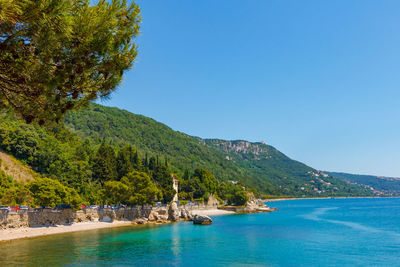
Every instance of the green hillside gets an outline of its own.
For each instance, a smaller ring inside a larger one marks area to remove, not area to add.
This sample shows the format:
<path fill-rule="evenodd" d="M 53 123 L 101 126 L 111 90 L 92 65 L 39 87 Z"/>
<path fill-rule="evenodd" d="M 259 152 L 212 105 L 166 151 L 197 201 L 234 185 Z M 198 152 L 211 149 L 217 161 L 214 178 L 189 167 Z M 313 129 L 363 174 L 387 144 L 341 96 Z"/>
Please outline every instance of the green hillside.
<path fill-rule="evenodd" d="M 187 169 L 204 168 L 210 170 L 219 180 L 224 181 L 230 180 L 243 182 L 249 187 L 257 190 L 265 194 L 276 195 L 311 196 L 344 195 L 368 195 L 372 193 L 358 186 L 351 185 L 341 180 L 331 177 L 327 177 L 323 180 L 315 179 L 311 172 L 317 172 L 313 169 L 289 158 L 271 146 L 259 143 L 252 143 L 245 141 L 227 141 L 212 139 L 203 139 L 187 135 L 173 130 L 167 126 L 152 119 L 115 108 L 102 106 L 97 104 L 91 104 L 87 109 L 72 113 L 67 116 L 65 122 L 67 128 L 82 138 L 88 138 L 93 141 L 99 143 L 105 138 L 117 146 L 121 146 L 127 143 L 135 145 L 142 154 L 157 155 L 167 158 L 173 171 L 180 175 Z"/>
<path fill-rule="evenodd" d="M 346 180 L 353 183 L 366 186 L 371 187 L 376 194 L 381 195 L 400 195 L 400 178 L 387 177 L 383 177 L 370 175 L 361 175 L 345 173 L 335 172 L 326 172 L 333 176 L 340 179 Z"/>
<path fill-rule="evenodd" d="M 147 117 L 133 114 L 127 111 L 116 108 L 102 106 L 97 104 L 91 104 L 88 108 L 80 111 L 68 114 L 65 120 L 65 124 L 67 128 L 82 138 L 88 138 L 94 142 L 99 143 L 105 138 L 113 144 L 117 146 L 122 146 L 128 143 L 134 145 L 143 155 L 143 158 L 147 152 L 151 156 L 159 156 L 162 158 L 166 157 L 172 168 L 178 175 L 182 175 L 185 169 L 193 170 L 197 168 L 205 168 L 211 171 L 222 180 L 234 179 L 239 179 L 245 175 L 244 171 L 233 163 L 226 160 L 218 153 L 208 147 L 201 144 L 194 138 L 175 131 L 165 125 Z"/>

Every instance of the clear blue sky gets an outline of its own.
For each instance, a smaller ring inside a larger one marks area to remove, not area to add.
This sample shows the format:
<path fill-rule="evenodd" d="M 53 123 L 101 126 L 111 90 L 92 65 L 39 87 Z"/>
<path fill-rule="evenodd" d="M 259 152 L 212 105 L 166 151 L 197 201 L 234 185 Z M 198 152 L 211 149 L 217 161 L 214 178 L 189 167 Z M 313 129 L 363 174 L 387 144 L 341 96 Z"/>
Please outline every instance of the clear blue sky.
<path fill-rule="evenodd" d="M 302 1 L 254 0 L 248 1 L 226 0 L 179 1 L 175 0 L 143 0 L 137 2 L 141 5 L 143 20 L 141 34 L 137 41 L 139 48 L 139 55 L 133 69 L 126 73 L 123 84 L 104 104 L 125 109 L 134 113 L 146 115 L 166 124 L 175 130 L 206 138 L 239 139 L 254 141 L 264 140 L 289 156 L 317 169 L 392 176 L 400 176 L 400 1 L 341 0 L 337 1 Z"/>

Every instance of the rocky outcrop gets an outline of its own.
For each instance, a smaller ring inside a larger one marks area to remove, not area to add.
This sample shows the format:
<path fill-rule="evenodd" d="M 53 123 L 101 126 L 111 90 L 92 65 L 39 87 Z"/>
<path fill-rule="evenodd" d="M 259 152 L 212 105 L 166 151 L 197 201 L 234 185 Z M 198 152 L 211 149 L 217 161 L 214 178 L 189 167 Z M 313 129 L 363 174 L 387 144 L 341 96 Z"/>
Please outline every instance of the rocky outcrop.
<path fill-rule="evenodd" d="M 191 211 L 188 210 L 184 208 L 181 208 L 180 211 L 180 216 L 182 220 L 190 221 L 193 220 L 193 216 L 191 212 Z"/>
<path fill-rule="evenodd" d="M 212 224 L 212 219 L 209 217 L 205 215 L 195 215 L 193 218 L 193 222 L 194 224 L 203 225 L 207 225 Z"/>
<path fill-rule="evenodd" d="M 248 198 L 248 201 L 245 208 L 244 207 L 244 212 L 268 212 L 273 211 L 260 199 L 256 199 L 253 193 L 249 193 L 247 194 Z"/>
<path fill-rule="evenodd" d="M 173 221 L 178 221 L 180 218 L 180 214 L 181 214 L 180 210 L 179 210 L 176 202 L 174 202 L 169 206 L 168 213 L 168 220 Z"/>
<path fill-rule="evenodd" d="M 256 199 L 253 193 L 247 193 L 248 199 L 248 203 L 247 201 L 246 206 L 219 206 L 218 209 L 221 209 L 238 213 L 250 213 L 265 212 L 269 212 L 277 210 L 276 208 L 271 208 L 266 205 L 265 205 L 264 201 L 260 199 Z"/>
<path fill-rule="evenodd" d="M 242 158 L 242 154 L 250 154 L 253 156 L 257 156 L 262 154 L 265 158 L 269 153 L 269 147 L 267 146 L 263 143 L 254 143 L 247 141 L 241 140 L 233 141 L 229 141 L 213 139 L 210 139 L 206 140 L 207 145 L 208 144 L 217 147 L 226 153 L 234 153 Z"/>
<path fill-rule="evenodd" d="M 152 222 L 156 222 L 161 223 L 166 222 L 168 219 L 168 209 L 165 207 L 159 207 L 157 208 L 153 208 L 148 217 L 148 221 Z"/>

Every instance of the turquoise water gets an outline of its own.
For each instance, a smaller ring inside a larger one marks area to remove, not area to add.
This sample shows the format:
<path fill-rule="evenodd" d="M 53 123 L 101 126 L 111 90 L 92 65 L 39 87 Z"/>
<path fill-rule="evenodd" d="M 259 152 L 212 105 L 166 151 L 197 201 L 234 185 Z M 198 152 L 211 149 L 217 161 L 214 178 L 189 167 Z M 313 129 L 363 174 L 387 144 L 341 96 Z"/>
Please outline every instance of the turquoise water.
<path fill-rule="evenodd" d="M 81 232 L 24 240 L 19 240 L 0 244 L 0 266 L 24 265 L 33 266 L 68 266 L 85 265 L 120 266 L 124 265 L 135 266 L 165 265 L 182 266 L 318 266 L 400 266 L 400 199 L 340 199 L 283 201 L 269 204 L 280 209 L 276 212 L 258 214 L 215 216 L 213 226 L 196 226 L 189 222 L 152 226 L 128 227 Z"/>

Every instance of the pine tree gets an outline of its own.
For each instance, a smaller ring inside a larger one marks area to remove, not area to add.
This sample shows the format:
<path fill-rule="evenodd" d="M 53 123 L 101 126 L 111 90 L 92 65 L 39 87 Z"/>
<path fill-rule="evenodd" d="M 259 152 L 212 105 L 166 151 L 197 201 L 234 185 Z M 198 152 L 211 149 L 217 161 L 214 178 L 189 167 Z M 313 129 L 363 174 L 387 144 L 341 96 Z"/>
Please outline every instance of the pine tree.
<path fill-rule="evenodd" d="M 48 121 L 58 121 L 66 111 L 84 105 L 90 100 L 108 96 L 117 86 L 121 82 L 124 71 L 130 68 L 137 55 L 137 50 L 133 38 L 139 33 L 140 9 L 133 1 L 129 5 L 127 0 L 93 1 L 97 3 L 92 5 L 90 0 L 0 0 L 0 108 L 6 108 L 13 109 L 29 123 L 35 120 L 42 124 Z"/>

